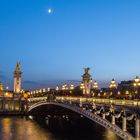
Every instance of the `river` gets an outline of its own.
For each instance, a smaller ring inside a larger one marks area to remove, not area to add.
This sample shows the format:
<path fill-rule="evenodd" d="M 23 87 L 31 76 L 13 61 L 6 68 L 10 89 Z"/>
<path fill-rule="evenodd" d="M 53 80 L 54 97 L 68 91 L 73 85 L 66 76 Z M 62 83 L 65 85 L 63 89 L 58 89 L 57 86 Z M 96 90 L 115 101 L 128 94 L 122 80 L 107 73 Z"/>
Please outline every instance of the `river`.
<path fill-rule="evenodd" d="M 110 131 L 105 129 L 97 124 L 93 123 L 90 122 L 84 119 L 76 120 L 76 123 L 71 120 L 64 118 L 60 119 L 51 119 L 39 118 L 39 117 L 34 119 L 31 117 L 29 117 L 11 116 L 7 117 L 0 117 L 0 140 L 120 140 L 120 138 L 116 136 L 113 132 Z"/>

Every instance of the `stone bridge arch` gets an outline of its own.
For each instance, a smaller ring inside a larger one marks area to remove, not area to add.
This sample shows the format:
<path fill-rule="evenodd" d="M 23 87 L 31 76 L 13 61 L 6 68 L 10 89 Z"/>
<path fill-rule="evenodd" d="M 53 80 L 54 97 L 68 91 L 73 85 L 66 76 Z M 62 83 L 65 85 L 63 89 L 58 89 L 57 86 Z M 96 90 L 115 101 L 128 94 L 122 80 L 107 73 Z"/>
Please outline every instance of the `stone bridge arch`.
<path fill-rule="evenodd" d="M 74 105 L 70 104 L 55 102 L 50 102 L 43 101 L 35 103 L 30 106 L 29 107 L 27 111 L 27 113 L 31 112 L 34 109 L 43 105 L 53 105 L 61 107 L 72 111 L 81 115 L 82 115 L 87 118 L 95 122 L 96 123 L 97 123 L 107 129 L 109 129 L 114 132 L 114 133 L 120 137 L 125 140 L 135 140 L 135 139 L 132 135 L 127 132 L 124 131 L 116 125 L 111 124 L 108 120 L 102 118 L 98 115 L 91 113 L 90 111 L 84 110 L 81 108 Z"/>

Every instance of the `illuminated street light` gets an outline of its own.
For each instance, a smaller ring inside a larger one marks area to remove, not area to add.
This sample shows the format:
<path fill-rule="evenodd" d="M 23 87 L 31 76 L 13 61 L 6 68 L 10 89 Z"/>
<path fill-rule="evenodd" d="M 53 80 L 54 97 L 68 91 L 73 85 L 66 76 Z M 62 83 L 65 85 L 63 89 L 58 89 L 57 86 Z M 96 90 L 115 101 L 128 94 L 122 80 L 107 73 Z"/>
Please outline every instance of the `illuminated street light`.
<path fill-rule="evenodd" d="M 125 92 L 126 95 L 129 95 L 129 91 L 127 89 Z"/>
<path fill-rule="evenodd" d="M 80 89 L 84 89 L 85 88 L 83 83 L 81 83 L 80 88 Z"/>
<path fill-rule="evenodd" d="M 0 91 L 3 91 L 3 86 L 1 82 L 0 83 Z"/>
<path fill-rule="evenodd" d="M 96 80 L 93 85 L 94 90 L 95 89 L 98 89 L 98 84 Z"/>
<path fill-rule="evenodd" d="M 134 80 L 134 83 L 133 83 L 135 90 L 136 88 L 135 94 L 138 94 L 138 89 L 140 86 L 140 80 L 138 76 L 136 76 Z"/>
<path fill-rule="evenodd" d="M 70 92 L 71 93 L 72 93 L 74 89 L 74 85 L 72 83 L 69 88 Z"/>
<path fill-rule="evenodd" d="M 68 90 L 68 88 L 67 84 L 63 84 L 65 85 L 62 85 L 62 90 Z"/>
<path fill-rule="evenodd" d="M 70 90 L 74 90 L 74 85 L 70 85 Z"/>
<path fill-rule="evenodd" d="M 114 79 L 113 78 L 109 86 L 109 88 L 113 89 L 111 88 L 116 88 L 116 83 Z"/>
<path fill-rule="evenodd" d="M 62 85 L 62 90 L 66 90 L 66 85 L 64 85 L 66 84 Z"/>
<path fill-rule="evenodd" d="M 110 83 L 109 88 L 111 89 L 110 96 L 114 95 L 113 94 L 113 92 L 116 87 L 116 83 L 114 79 L 112 79 Z"/>
<path fill-rule="evenodd" d="M 138 76 L 137 75 L 135 79 L 134 80 L 134 84 L 133 82 L 134 87 L 139 87 L 140 85 L 140 80 Z"/>
<path fill-rule="evenodd" d="M 6 90 L 9 90 L 9 87 L 7 85 Z"/>
<path fill-rule="evenodd" d="M 6 91 L 5 96 L 8 96 L 8 92 L 7 93 Z"/>
<path fill-rule="evenodd" d="M 117 94 L 120 95 L 121 94 L 119 90 Z"/>
<path fill-rule="evenodd" d="M 104 92 L 104 96 L 106 96 L 106 92 Z"/>
<path fill-rule="evenodd" d="M 43 88 L 43 92 L 46 92 L 46 90 L 47 89 Z"/>
<path fill-rule="evenodd" d="M 40 88 L 39 93 L 42 93 L 42 89 L 41 90 Z"/>
<path fill-rule="evenodd" d="M 85 87 L 83 83 L 81 83 L 80 88 L 82 91 L 84 95 L 84 91 Z"/>
<path fill-rule="evenodd" d="M 48 87 L 47 89 L 48 93 L 50 91 L 50 87 Z"/>
<path fill-rule="evenodd" d="M 58 85 L 57 87 L 56 85 L 55 90 L 58 91 L 59 89 Z"/>

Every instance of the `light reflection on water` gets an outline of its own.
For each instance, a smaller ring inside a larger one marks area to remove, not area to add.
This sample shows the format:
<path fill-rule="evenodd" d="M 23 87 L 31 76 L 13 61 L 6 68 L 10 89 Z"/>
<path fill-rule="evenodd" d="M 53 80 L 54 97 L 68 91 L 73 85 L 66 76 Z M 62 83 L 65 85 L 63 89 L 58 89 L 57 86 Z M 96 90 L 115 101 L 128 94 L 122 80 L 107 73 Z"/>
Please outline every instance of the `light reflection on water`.
<path fill-rule="evenodd" d="M 41 128 L 38 124 L 30 120 L 25 118 L 14 117 L 10 118 L 12 117 L 8 117 L 4 118 L 0 118 L 0 140 L 56 140 L 50 132 L 45 130 L 46 129 Z"/>
<path fill-rule="evenodd" d="M 0 120 L 0 140 L 80 140 L 97 140 L 95 139 L 102 140 L 120 140 L 120 138 L 119 138 L 112 132 L 103 128 L 100 128 L 100 126 L 97 126 L 97 128 L 95 123 L 95 131 L 91 134 L 94 136 L 88 137 L 85 134 L 86 138 L 85 136 L 84 138 L 80 136 L 80 133 L 82 133 L 82 130 L 77 131 L 78 133 L 77 132 L 78 137 L 74 136 L 69 138 L 70 137 L 65 138 L 64 136 L 63 138 L 63 134 L 59 136 L 57 136 L 52 133 L 47 129 L 46 129 L 34 121 L 31 120 L 26 117 L 1 117 Z M 96 136 L 98 135 L 102 135 L 100 137 Z M 97 134 L 98 133 L 100 134 Z"/>
<path fill-rule="evenodd" d="M 112 131 L 108 130 L 106 130 L 106 132 L 105 130 L 103 134 L 104 138 L 103 140 L 118 140 L 119 139 Z"/>

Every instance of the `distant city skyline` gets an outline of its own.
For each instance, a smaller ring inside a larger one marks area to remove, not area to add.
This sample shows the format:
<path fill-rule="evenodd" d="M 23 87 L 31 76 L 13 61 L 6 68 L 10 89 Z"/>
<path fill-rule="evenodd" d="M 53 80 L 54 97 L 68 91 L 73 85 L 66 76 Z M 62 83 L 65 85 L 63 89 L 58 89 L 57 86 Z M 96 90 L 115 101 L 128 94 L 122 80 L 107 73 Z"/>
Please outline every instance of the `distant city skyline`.
<path fill-rule="evenodd" d="M 0 79 L 6 87 L 9 84 L 12 89 L 13 79 L 13 73 L 17 62 L 20 61 L 23 74 L 23 88 L 27 89 L 28 87 L 37 88 L 47 86 L 53 86 L 57 84 L 61 84 L 67 81 L 80 81 L 83 73 L 83 67 L 91 67 L 90 74 L 92 75 L 93 81 L 97 80 L 101 86 L 107 86 L 113 77 L 118 82 L 125 80 L 130 80 L 140 75 L 140 62 L 139 64 L 140 56 L 139 54 L 140 50 L 140 7 L 139 9 L 140 1 L 138 0 L 93 0 L 40 0 L 13 0 L 15 1 L 7 0 L 0 0 L 0 48 L 1 52 L 0 57 Z"/>

